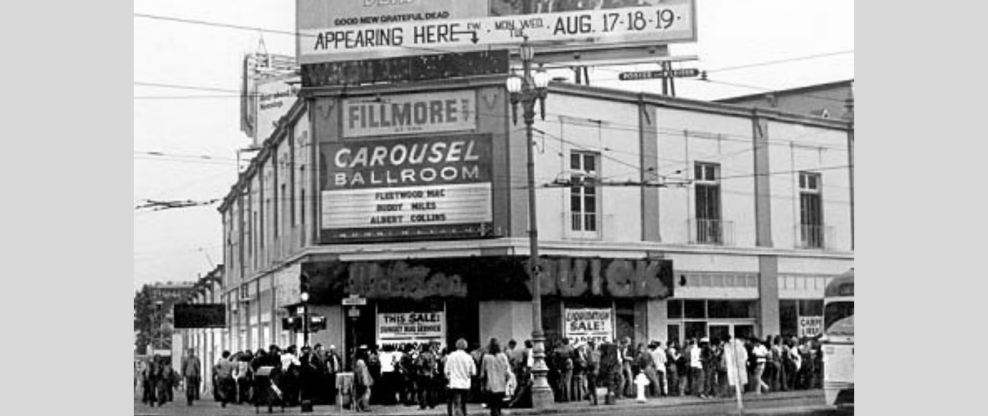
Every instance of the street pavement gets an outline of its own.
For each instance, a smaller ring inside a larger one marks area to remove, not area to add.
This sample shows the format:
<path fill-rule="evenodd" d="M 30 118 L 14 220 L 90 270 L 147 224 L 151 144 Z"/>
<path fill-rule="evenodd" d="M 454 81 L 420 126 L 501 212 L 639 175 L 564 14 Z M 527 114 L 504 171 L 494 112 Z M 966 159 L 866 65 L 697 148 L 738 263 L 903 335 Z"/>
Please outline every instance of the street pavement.
<path fill-rule="evenodd" d="M 586 402 L 556 403 L 552 408 L 541 411 L 530 409 L 506 409 L 503 416 L 527 416 L 543 414 L 553 414 L 590 416 L 639 415 L 645 416 L 680 415 L 738 415 L 737 404 L 735 398 L 711 399 L 691 397 L 672 397 L 651 399 L 646 403 L 638 403 L 631 399 L 621 399 L 614 405 L 591 406 Z M 853 409 L 836 409 L 825 405 L 822 390 L 777 392 L 760 395 L 745 394 L 743 398 L 744 415 L 793 415 L 834 416 L 853 415 Z M 175 401 L 160 407 L 149 407 L 135 400 L 134 416 L 244 416 L 256 414 L 254 406 L 238 405 L 227 405 L 226 409 L 210 399 L 196 402 L 191 406 L 186 405 L 183 398 L 176 394 Z M 390 416 L 446 416 L 446 407 L 444 403 L 434 409 L 420 410 L 414 406 L 372 406 L 371 414 Z M 328 415 L 355 415 L 346 409 L 341 412 L 337 406 L 315 406 L 313 413 L 301 413 L 298 407 L 286 408 L 283 414 L 278 406 L 274 408 L 274 414 L 323 416 Z M 490 411 L 472 403 L 468 408 L 468 416 L 486 416 Z M 268 409 L 262 406 L 259 413 L 266 414 Z"/>

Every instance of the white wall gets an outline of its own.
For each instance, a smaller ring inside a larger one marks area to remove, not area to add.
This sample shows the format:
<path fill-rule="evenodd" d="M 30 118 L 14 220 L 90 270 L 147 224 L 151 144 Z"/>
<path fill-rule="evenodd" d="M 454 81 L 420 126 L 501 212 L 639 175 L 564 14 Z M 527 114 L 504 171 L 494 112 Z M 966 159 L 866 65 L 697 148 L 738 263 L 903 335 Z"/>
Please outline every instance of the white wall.
<path fill-rule="evenodd" d="M 693 178 L 693 168 L 696 161 L 720 164 L 721 174 L 722 220 L 732 224 L 734 247 L 754 247 L 756 237 L 754 190 L 754 158 L 752 137 L 752 124 L 750 119 L 689 111 L 660 108 L 657 110 L 658 140 L 658 173 L 680 182 Z M 695 196 L 692 188 L 667 187 L 659 190 L 660 232 L 663 243 L 687 244 L 689 240 L 688 220 L 695 218 Z"/>
<path fill-rule="evenodd" d="M 847 133 L 843 131 L 809 127 L 798 124 L 770 121 L 768 125 L 770 172 L 777 173 L 770 176 L 772 223 L 772 238 L 776 248 L 791 249 L 796 247 L 796 227 L 799 223 L 799 204 L 798 171 L 815 171 L 820 173 L 823 185 L 822 192 L 824 225 L 831 227 L 831 233 L 824 236 L 832 239 L 825 245 L 830 249 L 840 251 L 851 251 L 851 239 L 850 172 L 848 168 Z"/>
<path fill-rule="evenodd" d="M 607 182 L 640 181 L 640 161 L 639 114 L 637 105 L 576 97 L 559 94 L 549 96 L 547 107 L 550 113 L 545 122 L 536 122 L 535 127 L 547 134 L 535 133 L 536 186 L 550 182 L 557 177 L 569 179 L 570 155 L 573 150 L 599 153 L 598 176 Z M 599 241 L 641 241 L 641 190 L 637 187 L 608 187 L 598 188 L 598 219 Z M 537 192 L 540 239 L 557 240 L 581 238 L 570 233 L 570 188 L 539 188 Z M 524 182 L 512 181 L 512 186 L 524 186 Z"/>

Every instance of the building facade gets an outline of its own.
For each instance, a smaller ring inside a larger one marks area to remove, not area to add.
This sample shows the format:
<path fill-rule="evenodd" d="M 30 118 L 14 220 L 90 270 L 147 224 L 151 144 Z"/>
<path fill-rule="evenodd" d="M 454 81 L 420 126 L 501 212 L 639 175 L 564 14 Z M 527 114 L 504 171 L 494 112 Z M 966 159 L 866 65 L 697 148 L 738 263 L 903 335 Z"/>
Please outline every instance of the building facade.
<path fill-rule="evenodd" d="M 308 313 L 326 317 L 326 328 L 310 335 L 309 344 L 339 345 L 348 353 L 356 346 L 436 341 L 447 345 L 463 336 L 474 346 L 491 337 L 521 340 L 531 337 L 531 289 L 525 265 L 529 251 L 525 131 L 514 123 L 503 75 L 433 82 L 303 90 L 303 98 L 287 113 L 220 207 L 224 225 L 223 288 L 219 297 L 229 313 L 225 344 L 232 350 L 303 343 L 299 332 L 283 326 L 284 318 Z M 543 326 L 550 342 L 563 336 L 579 339 L 630 337 L 636 342 L 710 336 L 812 335 L 821 314 L 824 284 L 853 266 L 850 160 L 851 130 L 846 121 L 555 82 L 549 88 L 546 119 L 535 122 L 534 147 Z"/>
<path fill-rule="evenodd" d="M 796 88 L 768 92 L 734 97 L 718 100 L 718 102 L 742 106 L 772 109 L 793 113 L 845 120 L 853 120 L 853 79 L 835 82 L 819 84 Z"/>

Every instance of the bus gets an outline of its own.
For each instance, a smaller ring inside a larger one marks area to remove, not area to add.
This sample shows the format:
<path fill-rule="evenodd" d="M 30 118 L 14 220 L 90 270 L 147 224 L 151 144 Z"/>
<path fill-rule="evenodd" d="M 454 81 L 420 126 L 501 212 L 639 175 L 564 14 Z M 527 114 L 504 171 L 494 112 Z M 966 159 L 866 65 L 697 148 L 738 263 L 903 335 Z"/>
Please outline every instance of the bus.
<path fill-rule="evenodd" d="M 824 302 L 824 331 L 821 343 L 823 354 L 824 386 L 825 399 L 828 405 L 853 405 L 854 383 L 854 268 L 833 280 L 825 287 Z"/>

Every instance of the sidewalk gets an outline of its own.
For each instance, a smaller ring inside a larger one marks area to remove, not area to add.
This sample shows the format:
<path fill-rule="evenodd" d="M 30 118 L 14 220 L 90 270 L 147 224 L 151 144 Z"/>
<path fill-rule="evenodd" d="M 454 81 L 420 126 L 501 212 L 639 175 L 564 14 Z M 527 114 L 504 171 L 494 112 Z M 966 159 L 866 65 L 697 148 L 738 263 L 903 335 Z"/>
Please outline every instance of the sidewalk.
<path fill-rule="evenodd" d="M 645 403 L 638 403 L 632 399 L 619 399 L 615 405 L 590 406 L 588 402 L 555 403 L 553 407 L 540 411 L 532 409 L 504 409 L 505 416 L 515 416 L 564 413 L 569 414 L 597 412 L 602 410 L 617 411 L 646 408 L 656 408 L 679 407 L 716 403 L 734 402 L 735 398 L 701 399 L 695 396 L 654 398 Z M 255 407 L 245 405 L 228 405 L 225 409 L 211 399 L 197 402 L 190 407 L 176 394 L 176 401 L 166 404 L 162 407 L 149 407 L 135 400 L 134 409 L 134 416 L 172 416 L 185 415 L 222 416 L 231 415 L 240 416 L 255 415 Z M 369 415 L 404 416 L 445 416 L 447 409 L 445 403 L 433 409 L 420 410 L 415 406 L 372 406 Z M 819 398 L 822 405 L 823 399 L 823 390 L 817 389 L 791 392 L 776 392 L 759 395 L 747 392 L 743 398 L 745 403 L 753 402 Z M 353 416 L 358 414 L 344 409 L 341 413 L 337 406 L 322 405 L 315 407 L 313 413 L 301 413 L 298 407 L 286 408 L 283 414 L 278 406 L 274 408 L 273 414 L 312 416 L 339 415 Z M 468 415 L 479 416 L 489 415 L 489 411 L 478 404 L 468 404 Z M 262 407 L 259 414 L 267 414 L 267 407 Z"/>

